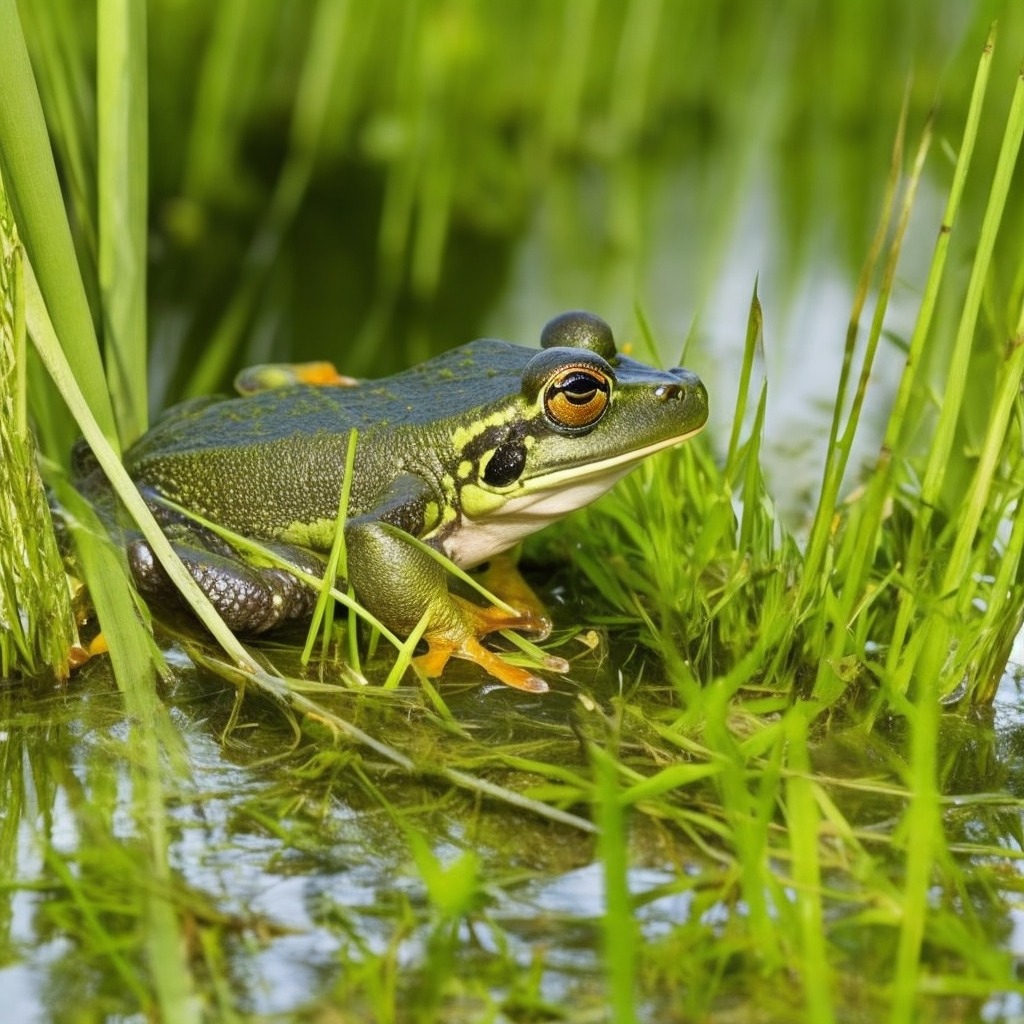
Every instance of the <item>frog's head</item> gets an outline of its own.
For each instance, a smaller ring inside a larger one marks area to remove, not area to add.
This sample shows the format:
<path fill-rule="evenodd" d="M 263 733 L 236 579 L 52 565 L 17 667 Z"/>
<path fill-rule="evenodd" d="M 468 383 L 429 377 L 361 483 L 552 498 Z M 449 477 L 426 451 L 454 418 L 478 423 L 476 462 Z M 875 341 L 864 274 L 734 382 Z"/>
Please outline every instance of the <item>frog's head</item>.
<path fill-rule="evenodd" d="M 661 371 L 618 353 L 610 328 L 602 319 L 585 312 L 568 312 L 547 323 L 541 335 L 542 348 L 528 358 L 522 369 L 519 392 L 488 416 L 489 427 L 465 439 L 457 484 L 463 527 L 446 546 L 461 565 L 473 565 L 555 519 L 596 499 L 645 457 L 686 440 L 704 428 L 708 415 L 708 395 L 699 377 L 682 368 Z"/>

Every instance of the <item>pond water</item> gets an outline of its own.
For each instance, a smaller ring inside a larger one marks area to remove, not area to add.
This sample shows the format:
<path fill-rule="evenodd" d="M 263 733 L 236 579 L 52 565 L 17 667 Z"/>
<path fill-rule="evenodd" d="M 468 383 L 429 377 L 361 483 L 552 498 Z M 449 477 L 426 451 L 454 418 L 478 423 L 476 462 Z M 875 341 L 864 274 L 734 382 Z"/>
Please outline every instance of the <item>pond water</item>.
<path fill-rule="evenodd" d="M 175 678 L 165 695 L 188 751 L 189 777 L 168 778 L 174 900 L 216 935 L 218 966 L 232 986 L 232 1007 L 261 1020 L 323 1019 L 316 1007 L 349 1006 L 354 1020 L 379 1019 L 358 978 L 402 976 L 415 1002 L 429 987 L 420 973 L 437 965 L 441 944 L 467 982 L 462 999 L 445 1002 L 441 1020 L 531 1020 L 573 1009 L 568 1020 L 605 1020 L 601 918 L 605 908 L 603 867 L 597 858 L 594 837 L 398 773 L 371 757 L 357 758 L 345 743 L 297 741 L 282 713 L 263 698 L 248 698 L 228 732 L 235 691 L 171 648 Z M 13 686 L 0 697 L 0 733 L 4 760 L 0 852 L 4 883 L 0 904 L 0 987 L 8 1021 L 140 1019 L 134 994 L 111 957 L 135 961 L 144 937 L 146 877 L 134 817 L 128 724 L 104 663 L 96 661 L 67 688 L 44 694 Z M 639 1008 L 643 1020 L 687 1020 L 705 1010 L 740 1020 L 800 1019 L 791 995 L 744 969 L 742 952 L 713 997 L 655 983 L 673 949 L 730 942 L 734 920 L 745 915 L 744 903 L 711 897 L 729 868 L 711 852 L 639 815 L 633 822 L 629 879 L 641 941 L 650 952 L 653 979 Z M 959 761 L 947 779 L 947 829 L 952 839 L 1004 850 L 1008 858 L 976 912 L 989 915 L 994 944 L 1019 962 L 1024 961 L 1024 911 L 1020 904 L 1020 799 L 1024 798 L 1024 689 L 1019 672 L 1006 675 L 990 716 L 949 719 L 946 746 Z M 456 721 L 480 742 L 538 744 L 569 768 L 581 758 L 573 734 L 588 711 L 570 687 L 524 705 L 499 688 L 456 681 L 447 696 Z M 841 780 L 864 779 L 898 788 L 901 740 L 880 730 L 869 745 L 830 735 L 815 754 L 822 781 L 860 834 L 894 829 L 903 801 L 885 790 L 845 793 Z M 451 866 L 470 849 L 486 883 L 467 915 L 451 927 L 438 917 L 409 846 L 409 830 L 426 835 L 439 864 Z M 409 694 L 379 700 L 348 694 L 336 701 L 356 723 L 400 744 L 436 744 L 440 755 L 447 741 Z M 1020 995 L 1009 993 L 968 1000 L 936 1000 L 936 1019 L 1014 1021 L 1024 1012 Z M 834 866 L 826 872 L 828 918 L 838 920 L 877 895 L 877 882 Z M 869 928 L 849 934 L 847 951 L 868 979 L 883 949 L 873 948 Z M 863 1020 L 873 1004 L 861 993 L 846 991 L 837 999 L 838 1020 Z M 586 691 L 600 701 L 614 684 L 599 674 L 588 680 Z M 200 966 L 209 949 L 191 953 Z"/>

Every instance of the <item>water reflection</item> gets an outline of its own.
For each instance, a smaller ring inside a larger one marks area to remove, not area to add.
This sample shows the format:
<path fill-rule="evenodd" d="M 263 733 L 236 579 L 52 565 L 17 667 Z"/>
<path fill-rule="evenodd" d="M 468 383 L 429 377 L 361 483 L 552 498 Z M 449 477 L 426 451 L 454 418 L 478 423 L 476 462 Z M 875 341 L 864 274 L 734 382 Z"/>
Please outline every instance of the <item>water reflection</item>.
<path fill-rule="evenodd" d="M 172 860 L 181 906 L 217 925 L 231 976 L 246 1008 L 258 1014 L 289 1014 L 329 996 L 355 962 L 389 955 L 415 975 L 438 939 L 438 923 L 410 854 L 406 828 L 428 835 L 438 861 L 449 865 L 469 848 L 479 857 L 489 881 L 481 911 L 460 924 L 461 957 L 540 970 L 543 997 L 561 1005 L 579 992 L 600 993 L 604 876 L 590 838 L 473 802 L 432 785 L 390 775 L 386 767 L 340 759 L 326 770 L 322 744 L 299 744 L 278 711 L 260 700 L 247 700 L 235 729 L 224 737 L 236 694 L 180 658 L 169 699 L 188 750 L 191 777 L 178 784 L 172 807 Z M 128 960 L 140 955 L 124 926 L 142 912 L 133 893 L 130 768 L 117 692 L 101 671 L 92 670 L 66 691 L 38 698 L 25 687 L 2 694 L 5 772 L 0 853 L 7 887 L 0 898 L 0 990 L 19 1020 L 63 1018 L 85 993 L 109 1013 L 132 1013 L 133 995 L 119 987 L 102 944 L 95 945 L 46 852 L 59 850 L 79 884 L 88 886 L 107 925 L 123 935 Z M 1019 673 L 1005 678 L 990 722 L 948 721 L 947 749 L 961 751 L 944 778 L 945 792 L 963 797 L 946 811 L 951 838 L 1019 854 L 1020 811 L 1000 799 L 972 801 L 971 796 L 1001 790 L 1024 796 L 1024 688 Z M 648 836 L 639 818 L 629 881 L 641 935 L 651 951 L 699 934 L 724 936 L 743 904 L 706 898 L 722 882 L 722 867 L 662 828 Z M 839 734 L 816 751 L 819 777 L 898 779 L 899 744 L 887 745 L 881 729 L 870 744 L 844 742 Z M 452 705 L 462 726 L 526 740 L 530 715 L 509 715 L 494 692 L 455 686 Z M 1003 894 L 994 904 L 980 894 L 975 912 L 988 916 L 1006 954 L 1024 959 L 1024 918 L 1012 902 L 1021 875 L 1001 875 Z M 901 797 L 847 792 L 841 787 L 830 792 L 857 829 L 888 835 L 903 803 Z M 576 698 L 563 694 L 533 728 L 540 743 L 560 734 L 565 763 L 571 766 L 568 719 Z M 857 879 L 834 867 L 828 884 L 846 895 L 826 912 L 839 921 L 857 904 Z M 1006 1019 L 1015 1006 L 993 999 L 987 1019 Z M 384 719 L 394 738 L 402 727 L 394 714 Z M 504 991 L 509 977 L 497 972 L 494 992 Z M 374 800 L 377 786 L 388 795 L 388 806 Z"/>

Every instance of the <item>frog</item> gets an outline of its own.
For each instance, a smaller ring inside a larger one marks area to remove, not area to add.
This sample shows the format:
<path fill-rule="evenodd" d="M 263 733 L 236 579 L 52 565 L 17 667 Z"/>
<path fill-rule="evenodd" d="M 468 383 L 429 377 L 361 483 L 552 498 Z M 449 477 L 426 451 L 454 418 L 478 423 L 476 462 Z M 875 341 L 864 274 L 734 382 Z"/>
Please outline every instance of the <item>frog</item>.
<path fill-rule="evenodd" d="M 254 636 L 310 615 L 318 596 L 308 577 L 323 578 L 335 539 L 349 443 L 356 444 L 343 529 L 348 585 L 360 603 L 400 639 L 419 629 L 427 649 L 416 661 L 428 677 L 439 677 L 452 657 L 467 659 L 507 686 L 538 694 L 550 688 L 540 672 L 513 664 L 480 641 L 495 631 L 511 629 L 544 639 L 552 622 L 527 584 L 509 570 L 508 553 L 533 532 L 596 499 L 645 458 L 686 441 L 703 429 L 708 417 L 708 394 L 698 375 L 684 368 L 657 369 L 618 351 L 610 325 L 594 314 L 577 310 L 561 314 L 543 326 L 539 348 L 488 338 L 472 341 L 390 376 L 368 381 L 344 377 L 325 364 L 257 368 L 240 376 L 236 395 L 195 399 L 170 408 L 124 454 L 125 467 L 190 574 L 235 634 Z M 176 591 L 142 534 L 133 533 L 124 541 L 135 587 L 152 606 L 176 600 Z M 489 564 L 504 567 L 502 605 L 485 607 L 458 592 L 436 551 L 464 570 Z M 233 534 L 256 540 L 290 566 L 251 557 L 224 537 Z"/>

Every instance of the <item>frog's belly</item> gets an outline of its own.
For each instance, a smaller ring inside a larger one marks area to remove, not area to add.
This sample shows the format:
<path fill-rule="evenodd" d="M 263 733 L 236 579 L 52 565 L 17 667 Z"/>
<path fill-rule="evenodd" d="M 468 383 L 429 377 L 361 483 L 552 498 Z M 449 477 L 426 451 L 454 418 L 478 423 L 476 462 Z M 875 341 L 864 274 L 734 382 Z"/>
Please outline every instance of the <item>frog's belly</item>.
<path fill-rule="evenodd" d="M 461 568 L 471 568 L 512 547 L 522 539 L 569 513 L 594 501 L 633 468 L 634 464 L 619 466 L 616 471 L 585 479 L 576 484 L 509 498 L 500 509 L 488 514 L 486 519 L 475 520 L 463 513 L 454 529 L 445 537 L 442 546 L 445 554 Z"/>

